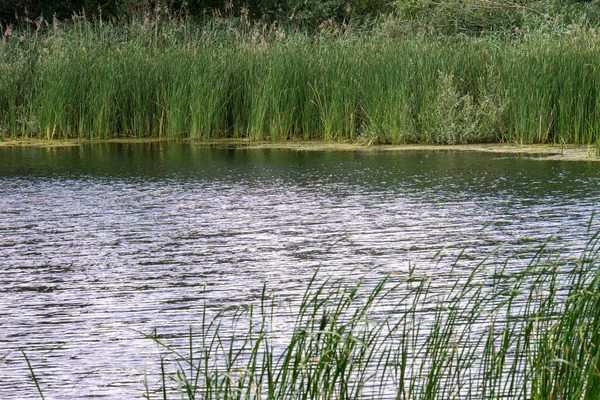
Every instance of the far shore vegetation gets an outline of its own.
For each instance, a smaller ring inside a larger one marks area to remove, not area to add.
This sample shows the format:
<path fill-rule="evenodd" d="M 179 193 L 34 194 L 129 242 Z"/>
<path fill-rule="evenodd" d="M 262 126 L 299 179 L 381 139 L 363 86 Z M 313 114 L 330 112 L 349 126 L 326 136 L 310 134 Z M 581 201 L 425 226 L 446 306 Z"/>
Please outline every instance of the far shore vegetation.
<path fill-rule="evenodd" d="M 421 0 L 313 1 L 181 1 L 120 0 L 105 6 L 92 0 L 26 1 L 0 7 L 0 138 L 69 139 L 155 138 L 178 140 L 243 139 L 253 141 L 325 140 L 367 144 L 413 144 L 447 145 L 480 143 L 583 145 L 600 152 L 600 1 Z"/>

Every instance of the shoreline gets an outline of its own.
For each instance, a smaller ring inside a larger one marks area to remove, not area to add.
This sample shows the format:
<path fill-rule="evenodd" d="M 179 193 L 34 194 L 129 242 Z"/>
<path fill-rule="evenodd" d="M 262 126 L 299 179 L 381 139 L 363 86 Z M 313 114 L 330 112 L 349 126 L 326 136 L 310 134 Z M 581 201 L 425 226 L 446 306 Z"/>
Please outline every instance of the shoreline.
<path fill-rule="evenodd" d="M 18 139 L 6 139 L 0 142 L 0 147 L 28 147 L 47 148 L 70 147 L 87 145 L 117 143 L 127 144 L 170 143 L 184 143 L 194 146 L 235 147 L 251 149 L 286 149 L 300 151 L 358 151 L 381 152 L 394 151 L 398 152 L 417 151 L 459 151 L 532 156 L 535 160 L 546 161 L 585 161 L 600 162 L 600 156 L 597 155 L 595 146 L 575 145 L 566 145 L 562 146 L 550 144 L 521 145 L 517 144 L 495 143 L 458 145 L 406 144 L 404 145 L 368 145 L 360 143 L 338 142 L 332 142 L 315 140 L 307 141 L 292 141 L 272 142 L 252 141 L 245 139 L 221 139 L 201 141 L 186 140 L 176 141 L 160 138 L 116 138 L 118 139 L 95 140 L 68 139 L 62 140 Z"/>

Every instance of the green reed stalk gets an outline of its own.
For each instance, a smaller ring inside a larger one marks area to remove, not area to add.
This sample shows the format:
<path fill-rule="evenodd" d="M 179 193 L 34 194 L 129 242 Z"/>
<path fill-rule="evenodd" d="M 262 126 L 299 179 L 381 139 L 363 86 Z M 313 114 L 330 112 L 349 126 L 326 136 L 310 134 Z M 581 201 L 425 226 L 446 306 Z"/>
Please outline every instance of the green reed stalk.
<path fill-rule="evenodd" d="M 418 276 L 413 269 L 405 276 L 389 276 L 378 281 L 361 280 L 356 282 L 338 280 L 318 282 L 317 273 L 308 283 L 303 298 L 293 309 L 293 329 L 284 332 L 274 331 L 273 322 L 281 311 L 264 287 L 259 303 L 221 312 L 210 321 L 203 318 L 200 330 L 195 335 L 189 330 L 187 355 L 168 344 L 156 334 L 147 335 L 166 351 L 165 356 L 176 362 L 175 369 L 165 375 L 178 383 L 183 398 L 197 398 L 348 399 L 393 397 L 401 399 L 478 398 L 595 399 L 600 391 L 600 310 L 600 274 L 598 270 L 599 235 L 595 233 L 579 259 L 564 259 L 547 251 L 544 244 L 533 254 L 529 254 L 529 264 L 515 269 L 512 263 L 522 264 L 523 257 L 518 256 L 490 269 L 488 261 L 480 262 L 468 273 L 458 268 L 460 257 L 454 264 L 448 277 L 438 281 L 436 277 Z M 287 337 L 287 346 L 275 345 L 273 339 Z"/>
<path fill-rule="evenodd" d="M 26 362 L 31 375 L 31 377 L 36 387 L 41 399 L 44 400 L 44 396 L 40 386 L 39 381 L 29 360 L 29 359 L 24 351 L 21 351 L 22 354 Z"/>
<path fill-rule="evenodd" d="M 0 134 L 13 137 L 62 138 L 159 137 L 174 139 L 246 138 L 253 140 L 319 139 L 373 143 L 463 143 L 503 141 L 521 143 L 591 144 L 600 141 L 600 82 L 598 64 L 600 51 L 595 34 L 582 32 L 577 41 L 570 37 L 534 32 L 517 40 L 419 36 L 394 40 L 373 33 L 351 34 L 341 37 L 311 36 L 295 31 L 233 33 L 215 25 L 194 26 L 171 21 L 136 21 L 118 24 L 91 22 L 76 17 L 72 23 L 57 23 L 41 31 L 26 31 L 0 40 Z"/>

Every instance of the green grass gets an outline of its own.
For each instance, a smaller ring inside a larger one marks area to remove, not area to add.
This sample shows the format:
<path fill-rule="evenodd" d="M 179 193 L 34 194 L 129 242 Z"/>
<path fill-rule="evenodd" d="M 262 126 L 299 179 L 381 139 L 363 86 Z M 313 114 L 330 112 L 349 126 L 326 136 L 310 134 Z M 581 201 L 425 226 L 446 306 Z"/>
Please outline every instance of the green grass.
<path fill-rule="evenodd" d="M 308 283 L 303 299 L 290 308 L 283 306 L 264 289 L 259 302 L 223 311 L 213 318 L 203 317 L 197 332 L 189 330 L 184 347 L 173 346 L 173 337 L 164 337 L 156 332 L 145 336 L 158 344 L 161 355 L 159 376 L 146 377 L 147 394 L 168 397 L 174 392 L 185 399 L 360 399 L 364 398 L 425 399 L 475 398 L 482 399 L 526 398 L 531 399 L 597 399 L 600 392 L 600 302 L 599 235 L 595 234 L 579 258 L 564 258 L 540 245 L 537 251 L 511 258 L 502 263 L 483 261 L 469 273 L 457 267 L 464 262 L 460 256 L 450 267 L 453 272 L 440 276 L 421 276 L 413 269 L 405 274 L 372 280 L 319 280 L 318 274 Z"/>
<path fill-rule="evenodd" d="M 600 141 L 600 105 L 599 40 L 594 31 L 549 34 L 541 30 L 515 38 L 487 37 L 442 37 L 423 35 L 393 38 L 371 32 L 312 36 L 295 31 L 207 25 L 199 26 L 177 22 L 135 22 L 112 24 L 75 19 L 72 23 L 58 23 L 36 31 L 24 31 L 0 39 L 0 134 L 7 137 L 66 138 L 159 137 L 174 139 L 247 138 L 254 140 L 283 140 L 316 139 L 373 143 L 457 143 L 490 142 L 591 144 Z"/>

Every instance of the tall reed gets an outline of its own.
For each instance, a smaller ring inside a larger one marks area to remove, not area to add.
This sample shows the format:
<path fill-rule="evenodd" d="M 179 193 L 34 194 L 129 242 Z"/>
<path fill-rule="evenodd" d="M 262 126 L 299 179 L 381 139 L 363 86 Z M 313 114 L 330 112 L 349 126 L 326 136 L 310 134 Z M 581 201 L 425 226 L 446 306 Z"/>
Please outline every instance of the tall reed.
<path fill-rule="evenodd" d="M 184 398 L 355 399 L 369 398 L 420 399 L 465 398 L 597 399 L 600 389 L 600 302 L 599 235 L 594 234 L 579 258 L 562 258 L 539 245 L 537 252 L 500 262 L 483 261 L 467 273 L 452 269 L 464 261 L 459 257 L 443 277 L 419 275 L 414 268 L 407 273 L 371 280 L 320 280 L 317 273 L 308 284 L 303 299 L 290 310 L 281 306 L 264 288 L 259 302 L 223 311 L 211 320 L 204 312 L 198 331 L 189 330 L 186 340 L 187 349 L 180 350 L 156 331 L 146 336 L 161 347 L 161 374 L 157 391 L 166 397 L 174 390 Z"/>
<path fill-rule="evenodd" d="M 372 33 L 355 33 L 340 37 L 310 36 L 294 31 L 261 31 L 238 28 L 198 26 L 175 22 L 98 23 L 75 18 L 72 23 L 50 25 L 44 30 L 14 34 L 0 40 L 0 131 L 3 136 L 51 138 L 167 137 L 172 139 L 247 138 L 254 140 L 326 139 L 375 143 L 456 143 L 489 142 L 594 144 L 599 141 L 600 76 L 597 72 L 600 49 L 595 32 L 580 32 L 570 35 L 548 35 L 537 31 L 518 39 L 415 36 L 411 38 L 393 39 Z"/>

